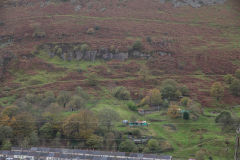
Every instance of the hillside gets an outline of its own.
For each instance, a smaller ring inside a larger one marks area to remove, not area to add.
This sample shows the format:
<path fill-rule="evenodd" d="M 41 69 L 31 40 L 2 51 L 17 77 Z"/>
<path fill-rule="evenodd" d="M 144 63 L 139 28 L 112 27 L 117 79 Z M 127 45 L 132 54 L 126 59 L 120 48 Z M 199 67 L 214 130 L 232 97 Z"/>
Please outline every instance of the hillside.
<path fill-rule="evenodd" d="M 226 83 L 226 75 L 230 74 L 238 80 L 237 71 L 240 67 L 240 2 L 235 0 L 118 0 L 5 0 L 0 2 L 0 108 L 2 115 L 9 106 L 17 107 L 19 111 L 31 113 L 36 124 L 36 133 L 40 139 L 38 145 L 57 145 L 45 139 L 56 139 L 58 132 L 62 140 L 61 145 L 67 147 L 87 147 L 81 143 L 72 142 L 75 137 L 68 136 L 59 125 L 55 126 L 52 136 L 42 136 L 41 129 L 52 117 L 56 116 L 57 121 L 65 121 L 69 117 L 83 108 L 95 115 L 106 108 L 115 110 L 120 118 L 114 123 L 112 131 L 102 131 L 101 127 L 97 129 L 93 133 L 103 138 L 104 142 L 108 132 L 112 134 L 113 138 L 124 140 L 126 135 L 135 129 L 121 125 L 122 120 L 145 120 L 150 123 L 148 128 L 139 128 L 141 135 L 152 137 L 159 141 L 162 154 L 167 154 L 182 158 L 194 157 L 197 151 L 201 151 L 208 156 L 218 160 L 232 158 L 234 150 L 234 129 L 224 131 L 224 127 L 214 122 L 216 117 L 223 111 L 231 112 L 234 121 L 235 126 L 240 115 L 239 107 L 240 103 L 240 87 Z M 160 112 L 155 112 L 142 116 L 135 110 L 140 109 L 148 110 L 155 105 L 142 103 L 144 97 L 151 95 L 155 88 L 160 90 L 163 100 L 158 105 L 164 106 L 166 99 L 168 106 L 178 105 L 181 109 L 190 111 L 190 120 L 176 119 L 169 116 L 167 107 L 161 107 Z M 225 91 L 219 99 L 210 94 L 211 87 L 216 82 L 220 82 Z M 171 79 L 168 83 L 175 87 L 174 96 L 164 97 L 164 81 Z M 119 99 L 114 93 L 119 86 L 125 87 L 130 93 L 128 98 Z M 64 90 L 69 94 L 69 103 L 60 104 L 58 100 Z M 191 103 L 185 106 L 181 102 L 182 96 L 191 99 Z M 88 99 L 76 91 L 77 86 L 81 86 L 81 92 L 88 95 Z M 129 103 L 134 103 L 138 108 L 133 110 L 129 107 Z M 81 107 L 73 107 L 72 101 L 79 102 Z M 142 146 L 138 146 L 139 152 L 148 151 Z M 84 104 L 78 100 L 76 96 L 85 99 Z M 15 140 L 11 140 L 12 145 L 20 145 Z M 107 148 L 118 150 L 120 142 L 116 142 L 117 148 Z M 46 97 L 52 97 L 44 105 Z M 182 88 L 187 88 L 188 94 L 184 92 Z M 6 120 L 4 116 L 0 118 L 4 123 Z M 12 121 L 8 114 L 8 121 Z M 87 139 L 80 136 L 78 139 Z"/>

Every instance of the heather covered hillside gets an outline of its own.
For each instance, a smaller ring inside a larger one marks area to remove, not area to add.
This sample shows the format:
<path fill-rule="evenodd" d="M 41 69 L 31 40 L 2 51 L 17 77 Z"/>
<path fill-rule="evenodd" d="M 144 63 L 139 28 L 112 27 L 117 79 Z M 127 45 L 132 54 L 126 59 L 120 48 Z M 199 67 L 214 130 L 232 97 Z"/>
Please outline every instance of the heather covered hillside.
<path fill-rule="evenodd" d="M 239 123 L 240 109 L 240 4 L 239 0 L 5 0 L 0 2 L 0 132 L 0 147 L 3 151 L 11 146 L 19 146 L 23 147 L 40 146 L 106 150 L 132 152 L 154 153 L 173 156 L 180 159 L 195 158 L 199 159 L 210 158 L 221 160 L 232 159 L 234 154 L 235 136 L 235 130 Z"/>

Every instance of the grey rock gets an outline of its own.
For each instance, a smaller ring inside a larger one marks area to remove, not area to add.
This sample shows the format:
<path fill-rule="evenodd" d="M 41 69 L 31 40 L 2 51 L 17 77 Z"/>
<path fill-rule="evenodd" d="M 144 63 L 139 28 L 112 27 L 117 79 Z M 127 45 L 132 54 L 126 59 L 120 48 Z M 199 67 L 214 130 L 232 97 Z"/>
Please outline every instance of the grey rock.
<path fill-rule="evenodd" d="M 170 1 L 173 5 L 175 7 L 180 7 L 188 5 L 194 8 L 198 8 L 204 6 L 211 5 L 222 4 L 228 0 L 170 0 Z M 164 3 L 168 1 L 165 0 L 159 0 L 160 3 Z"/>
<path fill-rule="evenodd" d="M 100 11 L 103 12 L 107 9 L 105 8 L 101 8 Z"/>
<path fill-rule="evenodd" d="M 119 60 L 122 61 L 126 61 L 124 60 L 128 59 L 128 53 L 126 52 L 127 53 L 123 52 L 119 52 L 121 53 L 115 54 L 113 55 L 113 59 Z"/>
<path fill-rule="evenodd" d="M 109 52 L 104 54 L 103 53 L 102 58 L 105 60 L 109 60 L 113 59 L 113 54 Z"/>
<path fill-rule="evenodd" d="M 76 59 L 77 60 L 81 60 L 83 58 L 84 54 L 82 52 L 78 51 L 76 53 L 75 51 Z"/>
<path fill-rule="evenodd" d="M 81 10 L 82 6 L 81 5 L 77 5 L 74 9 L 76 12 Z"/>
<path fill-rule="evenodd" d="M 87 51 L 84 56 L 84 60 L 91 61 L 95 61 L 97 52 L 95 51 Z"/>
<path fill-rule="evenodd" d="M 55 55 L 55 53 L 50 51 L 49 50 L 48 54 L 52 59 Z"/>
<path fill-rule="evenodd" d="M 134 56 L 132 57 L 140 57 L 142 53 L 138 51 L 133 51 L 132 55 Z"/>

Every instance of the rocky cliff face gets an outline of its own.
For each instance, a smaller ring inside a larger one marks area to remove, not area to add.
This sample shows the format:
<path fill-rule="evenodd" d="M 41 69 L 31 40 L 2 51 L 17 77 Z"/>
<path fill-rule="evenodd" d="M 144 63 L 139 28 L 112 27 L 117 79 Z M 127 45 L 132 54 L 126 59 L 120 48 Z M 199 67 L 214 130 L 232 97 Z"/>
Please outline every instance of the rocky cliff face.
<path fill-rule="evenodd" d="M 188 5 L 195 8 L 199 8 L 199 7 L 211 5 L 222 4 L 228 0 L 170 0 L 170 1 L 174 6 L 175 7 L 187 6 Z M 161 3 L 169 2 L 169 0 L 160 0 Z"/>
<path fill-rule="evenodd" d="M 57 56 L 62 59 L 66 61 L 77 60 L 95 61 L 96 59 L 109 60 L 118 60 L 123 61 L 129 58 L 143 58 L 147 59 L 150 58 L 153 54 L 162 56 L 166 55 L 170 56 L 174 54 L 170 52 L 158 51 L 150 53 L 145 53 L 137 50 L 133 50 L 125 52 L 120 51 L 116 50 L 111 50 L 106 48 L 102 48 L 97 50 L 84 49 L 80 46 L 84 44 L 72 44 L 62 43 L 60 44 L 46 44 L 42 45 L 37 49 L 36 54 L 41 50 L 48 53 L 49 56 L 52 57 Z"/>

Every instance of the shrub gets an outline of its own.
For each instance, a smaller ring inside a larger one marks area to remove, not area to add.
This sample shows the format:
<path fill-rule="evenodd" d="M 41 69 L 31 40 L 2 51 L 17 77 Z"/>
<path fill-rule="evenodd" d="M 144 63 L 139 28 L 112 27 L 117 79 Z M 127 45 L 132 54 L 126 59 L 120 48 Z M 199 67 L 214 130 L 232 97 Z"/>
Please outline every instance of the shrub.
<path fill-rule="evenodd" d="M 95 29 L 93 28 L 89 28 L 86 33 L 92 35 L 90 34 L 94 34 L 95 33 Z"/>
<path fill-rule="evenodd" d="M 183 119 L 185 120 L 189 120 L 189 116 L 190 118 L 189 113 L 190 112 L 185 111 L 184 113 L 183 111 Z"/>
<path fill-rule="evenodd" d="M 185 107 L 189 106 L 191 102 L 191 100 L 189 98 L 185 97 L 184 97 L 180 100 L 180 104 Z"/>
<path fill-rule="evenodd" d="M 88 93 L 86 93 L 79 85 L 75 90 L 75 94 L 85 99 L 85 100 L 89 99 L 89 97 Z"/>
<path fill-rule="evenodd" d="M 2 150 L 11 150 L 12 144 L 10 140 L 6 139 L 3 143 L 1 149 Z"/>
<path fill-rule="evenodd" d="M 94 134 L 93 134 L 87 139 L 86 144 L 86 145 L 92 148 L 93 149 L 97 149 L 101 148 L 101 147 L 103 143 L 103 138 Z"/>
<path fill-rule="evenodd" d="M 97 76 L 95 73 L 91 73 L 88 77 L 87 82 L 90 86 L 97 86 L 98 83 Z"/>
<path fill-rule="evenodd" d="M 188 109 L 189 111 L 194 114 L 199 115 L 203 114 L 203 109 L 201 105 L 202 104 L 196 103 L 192 104 L 188 107 Z"/>
<path fill-rule="evenodd" d="M 153 139 L 149 140 L 145 149 L 144 148 L 144 152 L 151 153 L 158 153 L 160 148 L 159 146 L 159 142 L 157 140 Z"/>
<path fill-rule="evenodd" d="M 38 79 L 37 79 L 33 79 L 29 81 L 29 85 L 36 85 L 44 83 L 40 80 Z"/>
<path fill-rule="evenodd" d="M 234 77 L 230 74 L 228 74 L 224 76 L 224 81 L 228 84 L 232 84 L 232 83 L 234 79 Z"/>
<path fill-rule="evenodd" d="M 103 108 L 102 110 L 98 111 L 98 115 L 101 126 L 102 125 L 107 127 L 108 131 L 113 127 L 113 123 L 118 121 L 120 119 L 120 115 L 114 110 L 110 108 Z"/>
<path fill-rule="evenodd" d="M 201 150 L 199 150 L 195 155 L 195 156 L 197 159 L 198 160 L 204 160 L 205 158 L 205 153 L 206 155 L 205 151 Z"/>
<path fill-rule="evenodd" d="M 96 30 L 100 30 L 100 26 L 97 26 L 97 25 L 93 28 Z"/>
<path fill-rule="evenodd" d="M 42 38 L 46 37 L 46 33 L 43 31 L 37 31 L 33 33 L 32 37 L 35 38 Z"/>
<path fill-rule="evenodd" d="M 168 108 L 169 106 L 169 101 L 165 99 L 164 101 L 163 99 L 162 105 L 164 108 Z"/>
<path fill-rule="evenodd" d="M 161 88 L 162 98 L 166 99 L 170 99 L 168 100 L 176 98 L 177 96 L 176 92 L 178 91 L 177 89 L 177 85 L 178 85 L 176 81 L 171 79 L 166 79 L 168 80 L 164 80 L 161 85 Z"/>
<path fill-rule="evenodd" d="M 35 38 L 42 38 L 46 37 L 46 35 L 45 31 L 38 29 L 37 29 L 33 32 L 32 37 Z"/>
<path fill-rule="evenodd" d="M 128 140 L 126 140 L 122 142 L 121 143 L 119 147 L 120 151 L 123 152 L 136 152 L 137 151 L 137 147 L 134 143 L 133 141 L 126 139 Z"/>
<path fill-rule="evenodd" d="M 141 100 L 140 105 L 144 105 L 157 106 L 161 104 L 162 104 L 162 97 L 161 93 L 158 89 L 154 88 L 156 89 L 152 89 L 148 94 L 148 95 Z"/>
<path fill-rule="evenodd" d="M 126 100 L 130 99 L 130 93 L 125 87 L 121 86 L 117 87 L 116 87 L 113 92 L 114 97 L 115 97 L 121 100 Z"/>
<path fill-rule="evenodd" d="M 220 98 L 224 95 L 224 88 L 220 82 L 215 82 L 212 86 L 210 91 L 211 95 L 217 99 L 219 102 Z"/>
<path fill-rule="evenodd" d="M 138 50 L 138 51 L 142 50 L 143 46 L 142 47 L 142 42 L 138 40 L 139 41 L 134 42 L 132 46 L 132 50 Z"/>
<path fill-rule="evenodd" d="M 189 91 L 188 87 L 184 85 L 185 86 L 180 86 L 179 89 L 180 93 L 181 91 L 182 96 L 188 96 L 189 95 Z"/>
<path fill-rule="evenodd" d="M 174 105 L 172 107 L 171 105 L 168 109 L 168 115 L 172 118 L 176 118 L 180 117 L 181 113 L 180 115 L 180 108 L 178 106 Z"/>
<path fill-rule="evenodd" d="M 228 123 L 232 122 L 231 119 L 232 121 L 232 117 L 230 112 L 222 111 L 224 112 L 222 112 L 215 118 L 215 122 L 218 123 L 228 124 Z"/>
<path fill-rule="evenodd" d="M 56 100 L 56 98 L 53 92 L 51 91 L 49 91 L 45 93 L 44 96 L 43 101 L 42 99 L 41 105 L 46 107 L 52 103 L 54 103 Z"/>
<path fill-rule="evenodd" d="M 112 52 L 115 53 L 116 49 L 114 45 L 111 45 L 109 49 L 111 53 Z"/>
<path fill-rule="evenodd" d="M 233 129 L 234 125 L 234 119 L 232 117 L 231 113 L 226 111 L 221 112 L 215 119 L 215 122 L 220 124 L 222 126 L 222 130 L 227 131 Z"/>
<path fill-rule="evenodd" d="M 146 37 L 146 41 L 149 43 L 153 42 L 152 41 L 151 37 L 147 36 L 149 37 Z"/>
<path fill-rule="evenodd" d="M 4 26 L 6 24 L 4 22 L 0 21 L 0 26 Z"/>
<path fill-rule="evenodd" d="M 59 105 L 63 105 L 64 109 L 66 106 L 66 105 L 70 100 L 70 96 L 69 92 L 63 91 L 61 91 L 57 98 L 57 101 Z"/>
<path fill-rule="evenodd" d="M 234 79 L 232 83 L 229 88 L 230 88 L 231 93 L 236 96 L 240 96 L 240 80 L 236 79 Z"/>
<path fill-rule="evenodd" d="M 1 114 L 4 115 L 6 115 L 11 118 L 12 117 L 16 116 L 18 114 L 19 110 L 19 108 L 18 107 L 13 105 L 14 106 L 8 106 L 3 109 Z"/>
<path fill-rule="evenodd" d="M 74 95 L 76 96 L 73 96 L 68 104 L 68 107 L 72 109 L 77 110 L 85 108 L 85 101 L 82 97 L 78 96 Z"/>
<path fill-rule="evenodd" d="M 26 94 L 25 98 L 26 102 L 32 103 L 33 104 L 39 101 L 39 99 L 37 95 L 31 94 Z"/>
<path fill-rule="evenodd" d="M 57 46 L 55 46 L 54 50 L 57 55 L 60 56 L 61 56 L 63 51 L 61 50 L 63 49 Z"/>
<path fill-rule="evenodd" d="M 89 46 L 86 44 L 82 44 L 80 47 L 81 52 L 85 52 L 84 53 L 89 50 Z"/>
<path fill-rule="evenodd" d="M 132 101 L 129 101 L 127 104 L 128 108 L 133 111 L 137 111 L 137 107 L 138 108 L 136 104 Z"/>
<path fill-rule="evenodd" d="M 237 69 L 235 72 L 235 77 L 239 79 L 240 79 L 240 69 Z"/>

